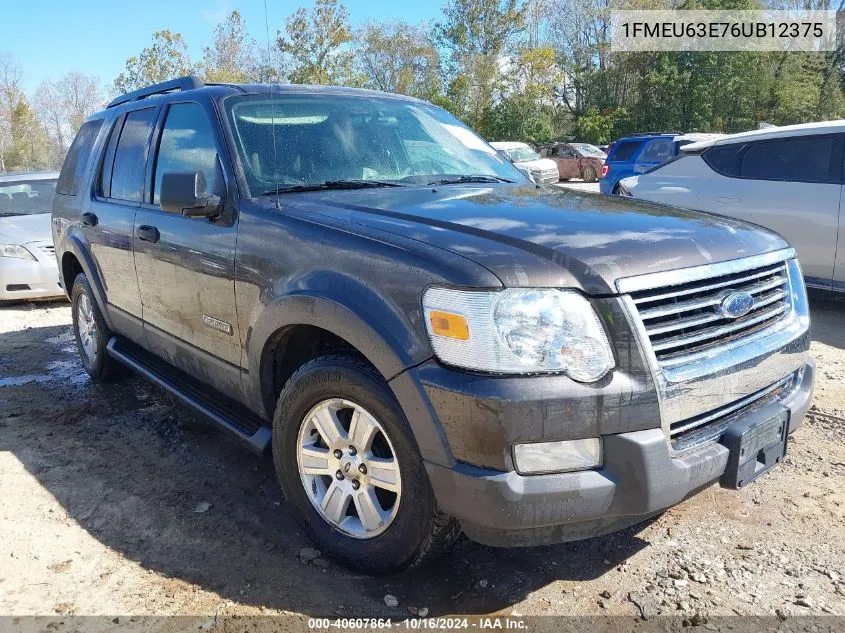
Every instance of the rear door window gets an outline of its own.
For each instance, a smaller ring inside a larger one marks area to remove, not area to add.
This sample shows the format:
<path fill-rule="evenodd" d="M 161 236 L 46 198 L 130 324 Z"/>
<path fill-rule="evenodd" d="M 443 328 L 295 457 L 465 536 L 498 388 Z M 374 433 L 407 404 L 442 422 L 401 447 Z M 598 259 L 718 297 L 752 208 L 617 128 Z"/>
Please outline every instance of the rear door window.
<path fill-rule="evenodd" d="M 834 136 L 807 136 L 750 142 L 741 156 L 740 177 L 750 179 L 814 183 L 836 181 L 831 179 L 831 166 L 834 144 Z"/>
<path fill-rule="evenodd" d="M 78 184 L 83 175 L 83 171 L 86 165 L 98 134 L 103 122 L 101 118 L 84 123 L 77 134 L 66 156 L 56 187 L 56 194 L 76 196 L 78 189 Z"/>
<path fill-rule="evenodd" d="M 624 141 L 615 145 L 613 152 L 609 160 L 611 162 L 621 162 L 630 161 L 642 144 L 642 141 Z"/>
<path fill-rule="evenodd" d="M 130 202 L 139 202 L 143 201 L 144 181 L 148 152 L 149 137 L 158 112 L 158 108 L 148 108 L 127 113 L 116 148 L 111 176 L 109 197 Z"/>

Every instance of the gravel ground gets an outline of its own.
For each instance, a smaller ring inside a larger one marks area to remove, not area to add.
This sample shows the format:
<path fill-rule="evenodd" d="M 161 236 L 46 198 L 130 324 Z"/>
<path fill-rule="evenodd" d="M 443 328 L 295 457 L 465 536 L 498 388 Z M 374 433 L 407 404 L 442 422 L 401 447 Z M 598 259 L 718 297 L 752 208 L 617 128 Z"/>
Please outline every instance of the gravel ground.
<path fill-rule="evenodd" d="M 68 304 L 23 304 L 0 310 L 0 614 L 77 616 L 184 615 L 208 617 L 259 615 L 406 617 L 410 614 L 525 615 L 548 614 L 629 616 L 630 621 L 662 615 L 713 629 L 714 616 L 755 615 L 784 619 L 802 615 L 845 614 L 845 409 L 845 305 L 813 301 L 813 352 L 819 367 L 814 413 L 794 436 L 786 463 L 739 493 L 712 487 L 651 521 L 613 535 L 575 543 L 531 549 L 495 550 L 464 541 L 446 558 L 404 576 L 371 579 L 337 567 L 316 553 L 283 504 L 271 463 L 244 452 L 157 389 L 134 376 L 109 386 L 91 384 L 78 361 L 70 333 Z"/>

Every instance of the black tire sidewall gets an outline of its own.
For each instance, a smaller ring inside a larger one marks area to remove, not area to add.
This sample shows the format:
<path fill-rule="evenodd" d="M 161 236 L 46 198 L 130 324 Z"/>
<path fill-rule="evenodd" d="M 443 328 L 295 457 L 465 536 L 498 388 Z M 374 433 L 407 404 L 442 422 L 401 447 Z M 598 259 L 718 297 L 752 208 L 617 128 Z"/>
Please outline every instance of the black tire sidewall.
<path fill-rule="evenodd" d="M 412 564 L 433 528 L 436 505 L 420 454 L 404 414 L 383 379 L 356 359 L 325 357 L 310 362 L 296 373 L 287 384 L 280 397 L 274 418 L 273 451 L 275 466 L 285 496 L 301 523 L 307 527 L 319 548 L 341 562 L 357 569 L 377 574 L 398 572 Z M 399 463 L 402 487 L 399 509 L 391 525 L 381 534 L 370 539 L 356 539 L 343 534 L 326 522 L 313 506 L 302 484 L 298 470 L 296 452 L 299 429 L 307 412 L 319 402 L 331 398 L 343 398 L 361 405 L 377 419 L 387 433 Z"/>
<path fill-rule="evenodd" d="M 80 359 L 87 373 L 95 380 L 102 380 L 107 377 L 109 368 L 109 360 L 106 349 L 110 333 L 101 314 L 85 273 L 81 273 L 75 278 L 70 297 L 72 313 L 73 333 Z M 90 360 L 84 350 L 79 336 L 78 319 L 78 303 L 80 298 L 84 293 L 87 297 L 91 307 L 97 330 L 97 352 L 94 362 Z"/>

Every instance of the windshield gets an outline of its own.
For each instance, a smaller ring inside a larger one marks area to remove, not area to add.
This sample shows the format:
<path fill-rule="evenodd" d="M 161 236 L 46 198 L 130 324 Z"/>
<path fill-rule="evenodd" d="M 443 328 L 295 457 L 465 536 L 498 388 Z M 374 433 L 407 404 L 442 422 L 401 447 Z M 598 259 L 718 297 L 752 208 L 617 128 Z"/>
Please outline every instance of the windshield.
<path fill-rule="evenodd" d="M 271 192 L 275 188 L 292 190 L 296 187 L 349 181 L 413 185 L 471 176 L 486 176 L 496 180 L 524 182 L 526 177 L 474 133 L 444 110 L 425 103 L 389 98 L 288 93 L 274 96 L 254 95 L 231 97 L 225 101 L 225 107 L 252 195 L 256 196 Z"/>
<path fill-rule="evenodd" d="M 52 205 L 57 179 L 33 180 L 23 180 L 0 182 L 0 216 L 25 215 L 48 213 L 52 212 Z"/>
<path fill-rule="evenodd" d="M 512 149 L 507 149 L 503 151 L 515 162 L 528 161 L 536 160 L 541 158 L 539 154 L 529 148 L 516 148 Z"/>
<path fill-rule="evenodd" d="M 587 144 L 572 144 L 582 155 L 587 156 L 591 156 L 604 159 L 606 156 L 605 152 L 593 145 Z"/>

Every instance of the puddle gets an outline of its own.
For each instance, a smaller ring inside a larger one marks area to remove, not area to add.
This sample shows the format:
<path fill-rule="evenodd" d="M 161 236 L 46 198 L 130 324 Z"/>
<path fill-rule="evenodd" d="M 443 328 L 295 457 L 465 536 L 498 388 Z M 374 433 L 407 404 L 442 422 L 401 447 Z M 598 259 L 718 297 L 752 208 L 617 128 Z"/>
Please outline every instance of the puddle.
<path fill-rule="evenodd" d="M 45 368 L 48 373 L 31 375 L 8 377 L 0 377 L 0 388 L 52 382 L 61 382 L 68 386 L 75 387 L 89 382 L 89 377 L 76 360 L 58 360 L 49 362 Z"/>

